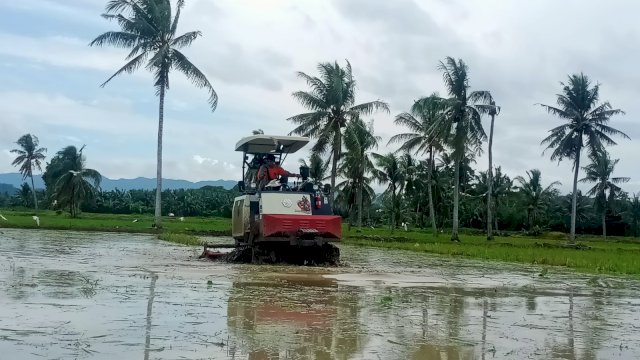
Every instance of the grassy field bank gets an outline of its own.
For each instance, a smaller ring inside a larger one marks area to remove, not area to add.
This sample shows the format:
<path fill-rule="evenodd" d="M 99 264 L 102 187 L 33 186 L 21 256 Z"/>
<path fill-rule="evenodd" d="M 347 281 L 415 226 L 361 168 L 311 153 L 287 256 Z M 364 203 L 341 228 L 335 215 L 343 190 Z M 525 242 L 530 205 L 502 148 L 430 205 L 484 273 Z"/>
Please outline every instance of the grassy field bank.
<path fill-rule="evenodd" d="M 58 214 L 53 211 L 41 211 L 38 215 L 40 222 L 39 228 L 60 230 L 100 231 L 112 232 L 150 233 L 154 234 L 162 232 L 169 233 L 214 236 L 226 236 L 230 234 L 230 219 L 218 218 L 208 218 L 188 217 L 182 221 L 178 218 L 164 217 L 163 222 L 163 230 L 159 231 L 153 227 L 153 215 L 124 215 L 83 213 L 77 218 L 70 218 L 66 213 Z M 38 228 L 36 221 L 32 217 L 34 212 L 1 210 L 0 212 L 7 220 L 0 219 L 0 228 Z"/>
<path fill-rule="evenodd" d="M 406 250 L 472 258 L 542 265 L 564 266 L 588 273 L 640 274 L 640 242 L 633 238 L 611 237 L 605 241 L 598 237 L 582 237 L 578 239 L 578 248 L 566 248 L 566 235 L 561 233 L 551 233 L 535 237 L 513 236 L 496 238 L 492 241 L 487 241 L 485 236 L 477 235 L 461 235 L 462 243 L 452 243 L 445 232 L 434 238 L 429 231 L 392 231 L 385 229 L 365 229 L 359 231 L 353 230 L 345 233 L 345 242 L 356 245 Z"/>
<path fill-rule="evenodd" d="M 590 273 L 640 274 L 640 242 L 632 238 L 609 238 L 605 241 L 598 237 L 581 237 L 578 243 L 584 246 L 580 249 L 562 247 L 566 244 L 566 235 L 559 233 L 551 233 L 536 237 L 513 236 L 497 238 L 489 243 L 482 235 L 461 235 L 462 243 L 451 243 L 446 232 L 434 238 L 428 230 L 396 231 L 392 232 L 387 229 L 364 229 L 360 231 L 353 229 L 349 231 L 345 228 L 343 234 L 345 243 L 361 246 L 406 250 L 439 254 L 448 256 L 495 260 L 530 264 L 563 266 Z M 230 219 L 218 218 L 185 218 L 183 222 L 178 218 L 165 218 L 161 232 L 152 227 L 153 217 L 148 215 L 81 214 L 79 218 L 73 219 L 65 214 L 59 214 L 49 211 L 39 213 L 40 228 L 48 229 L 117 232 L 147 233 L 156 234 L 163 240 L 189 245 L 198 245 L 202 242 L 197 236 L 230 236 Z M 0 210 L 6 221 L 0 218 L 0 228 L 39 228 L 32 216 L 34 212 L 22 211 Z"/>

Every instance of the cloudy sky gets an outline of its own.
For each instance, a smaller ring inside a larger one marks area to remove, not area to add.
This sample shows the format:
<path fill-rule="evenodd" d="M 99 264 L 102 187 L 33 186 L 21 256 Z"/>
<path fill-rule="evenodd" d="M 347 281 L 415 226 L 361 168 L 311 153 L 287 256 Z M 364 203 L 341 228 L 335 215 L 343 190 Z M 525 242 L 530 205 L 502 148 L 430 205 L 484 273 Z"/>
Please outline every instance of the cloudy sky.
<path fill-rule="evenodd" d="M 358 83 L 358 101 L 385 100 L 391 105 L 391 114 L 372 115 L 378 134 L 386 140 L 400 129 L 393 125 L 393 115 L 407 109 L 414 100 L 436 91 L 443 93 L 441 77 L 436 64 L 447 55 L 462 59 L 470 66 L 471 88 L 491 91 L 502 109 L 496 124 L 493 160 L 511 176 L 522 175 L 526 169 L 541 168 L 545 182 L 560 180 L 567 191 L 571 183 L 570 163 L 550 163 L 539 143 L 548 130 L 560 122 L 533 105 L 537 103 L 553 104 L 567 73 L 584 72 L 601 84 L 601 97 L 627 113 L 614 119 L 611 124 L 630 135 L 633 141 L 621 140 L 611 153 L 621 160 L 616 173 L 633 178 L 624 189 L 640 192 L 640 168 L 636 157 L 640 149 L 640 129 L 636 125 L 640 111 L 640 83 L 637 15 L 640 5 L 629 1 L 609 1 L 395 0 L 187 0 L 179 32 L 201 30 L 203 34 L 185 54 L 207 74 L 221 98 L 216 113 L 209 112 L 206 93 L 190 86 L 179 74 L 175 74 L 168 95 L 165 126 L 164 177 L 197 180 L 239 178 L 239 155 L 232 150 L 236 141 L 258 127 L 270 134 L 286 134 L 293 128 L 285 119 L 305 110 L 290 98 L 292 92 L 306 87 L 294 74 L 296 70 L 314 74 L 317 62 L 349 59 Z M 10 150 L 19 136 L 31 131 L 52 154 L 67 145 L 85 145 L 89 165 L 110 178 L 154 177 L 157 122 L 157 103 L 150 75 L 143 71 L 117 78 L 104 89 L 98 86 L 124 63 L 125 52 L 116 49 L 87 47 L 89 42 L 98 34 L 116 27 L 99 17 L 107 0 L 0 0 L 0 172 L 12 172 Z M 486 168 L 486 157 L 479 157 L 477 167 Z"/>

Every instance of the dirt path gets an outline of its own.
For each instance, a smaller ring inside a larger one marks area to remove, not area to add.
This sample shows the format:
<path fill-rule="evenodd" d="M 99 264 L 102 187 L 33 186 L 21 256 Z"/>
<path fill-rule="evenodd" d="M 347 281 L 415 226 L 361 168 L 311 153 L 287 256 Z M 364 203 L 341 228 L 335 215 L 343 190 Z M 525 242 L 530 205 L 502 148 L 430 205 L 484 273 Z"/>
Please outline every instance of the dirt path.
<path fill-rule="evenodd" d="M 196 260 L 201 249 L 171 245 L 145 235 L 3 230 L 0 236 L 0 354 L 2 359 L 414 359 L 640 359 L 640 343 L 636 340 L 640 322 L 640 282 L 617 278 L 584 276 L 552 269 L 544 276 L 539 276 L 541 268 L 453 259 L 404 252 L 342 247 L 344 266 L 337 268 L 235 265 Z"/>

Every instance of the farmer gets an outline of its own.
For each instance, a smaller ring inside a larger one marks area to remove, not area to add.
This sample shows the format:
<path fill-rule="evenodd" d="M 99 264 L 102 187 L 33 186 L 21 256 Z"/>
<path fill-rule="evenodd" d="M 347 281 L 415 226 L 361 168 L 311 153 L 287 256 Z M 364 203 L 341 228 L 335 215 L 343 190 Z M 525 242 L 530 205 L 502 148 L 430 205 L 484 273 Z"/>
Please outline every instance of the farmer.
<path fill-rule="evenodd" d="M 291 173 L 283 169 L 275 160 L 275 155 L 270 154 L 265 157 L 265 162 L 259 169 L 256 177 L 258 184 L 258 188 L 261 189 L 268 183 L 281 177 L 300 177 L 300 174 Z"/>

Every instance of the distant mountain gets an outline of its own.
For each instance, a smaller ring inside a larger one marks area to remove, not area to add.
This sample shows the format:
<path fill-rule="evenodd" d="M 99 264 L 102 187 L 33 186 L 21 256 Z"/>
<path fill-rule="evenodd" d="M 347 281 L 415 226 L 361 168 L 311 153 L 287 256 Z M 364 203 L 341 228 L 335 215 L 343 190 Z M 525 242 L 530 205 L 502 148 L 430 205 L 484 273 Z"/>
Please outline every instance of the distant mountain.
<path fill-rule="evenodd" d="M 8 184 L 0 183 L 0 194 L 4 194 L 7 193 L 11 195 L 15 194 L 18 190 L 17 188 L 12 185 Z"/>
<path fill-rule="evenodd" d="M 133 190 L 138 189 L 151 190 L 156 188 L 156 180 L 152 178 L 146 178 L 140 177 L 133 179 L 110 179 L 104 176 L 101 183 L 102 190 L 106 191 L 110 191 L 117 188 L 121 190 Z M 219 180 L 192 182 L 185 180 L 163 179 L 163 189 L 196 189 L 205 186 L 221 186 L 227 189 L 233 188 L 237 183 L 236 181 L 224 180 Z M 0 174 L 0 184 L 7 184 L 16 188 L 20 187 L 23 182 L 21 173 L 7 173 L 5 174 Z M 34 176 L 35 188 L 45 188 L 41 176 Z M 30 180 L 28 179 L 29 185 Z"/>
<path fill-rule="evenodd" d="M 27 182 L 31 188 L 31 183 L 29 178 L 24 181 L 22 174 L 18 173 L 7 173 L 5 174 L 0 174 L 0 183 L 12 185 L 13 187 L 18 188 L 25 182 Z M 40 176 L 34 176 L 34 181 L 36 189 L 40 188 L 44 188 L 44 183 Z"/>

